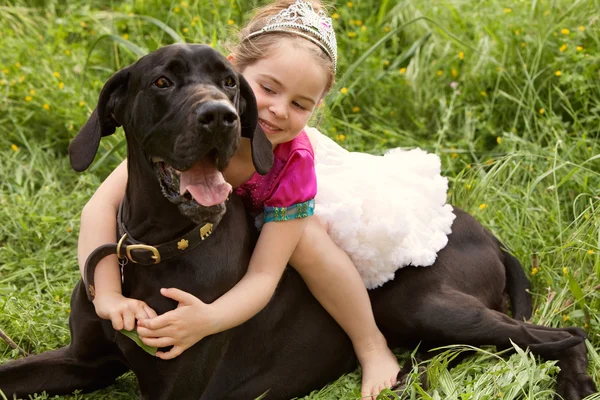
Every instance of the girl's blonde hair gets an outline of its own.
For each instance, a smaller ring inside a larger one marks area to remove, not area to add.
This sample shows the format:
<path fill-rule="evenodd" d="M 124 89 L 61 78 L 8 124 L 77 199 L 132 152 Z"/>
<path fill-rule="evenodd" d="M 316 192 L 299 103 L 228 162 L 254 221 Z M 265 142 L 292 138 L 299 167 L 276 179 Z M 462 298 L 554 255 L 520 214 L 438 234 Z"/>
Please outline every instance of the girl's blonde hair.
<path fill-rule="evenodd" d="M 311 42 L 308 40 L 296 35 L 292 32 L 272 32 L 258 35 L 250 39 L 246 39 L 249 35 L 262 29 L 267 23 L 270 18 L 295 3 L 296 0 L 277 0 L 263 7 L 257 9 L 256 13 L 244 28 L 241 29 L 238 35 L 238 45 L 229 46 L 231 52 L 234 56 L 237 69 L 241 72 L 247 67 L 261 59 L 272 55 L 281 42 L 281 38 L 289 38 Z M 335 82 L 335 68 L 333 60 L 318 46 L 314 44 L 307 48 L 328 73 L 328 78 L 326 87 L 323 96 L 329 91 Z M 306 0 L 311 4 L 316 12 L 320 10 L 326 11 L 325 7 L 320 0 Z"/>

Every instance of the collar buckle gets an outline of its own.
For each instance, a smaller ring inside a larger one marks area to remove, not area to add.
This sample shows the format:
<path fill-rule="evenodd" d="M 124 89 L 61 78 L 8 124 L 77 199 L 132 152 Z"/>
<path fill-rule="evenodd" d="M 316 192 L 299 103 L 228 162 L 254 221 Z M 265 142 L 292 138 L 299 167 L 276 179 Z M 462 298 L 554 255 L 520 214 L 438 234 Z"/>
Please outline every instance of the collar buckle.
<path fill-rule="evenodd" d="M 161 260 L 160 254 L 157 248 L 153 246 L 141 244 L 135 244 L 131 245 L 127 245 L 126 250 L 127 258 L 134 263 L 139 263 L 132 258 L 131 250 L 141 250 L 150 251 L 153 255 L 150 257 L 154 260 L 154 264 L 158 264 Z"/>

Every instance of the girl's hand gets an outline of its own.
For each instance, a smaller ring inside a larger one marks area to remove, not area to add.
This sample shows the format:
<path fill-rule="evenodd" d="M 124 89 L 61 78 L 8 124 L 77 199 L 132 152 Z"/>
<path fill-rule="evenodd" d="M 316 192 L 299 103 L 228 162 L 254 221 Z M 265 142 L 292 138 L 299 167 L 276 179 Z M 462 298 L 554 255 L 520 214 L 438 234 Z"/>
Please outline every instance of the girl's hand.
<path fill-rule="evenodd" d="M 135 320 L 153 318 L 157 316 L 156 312 L 144 302 L 140 300 L 128 298 L 117 292 L 107 291 L 109 292 L 97 293 L 93 303 L 97 314 L 100 318 L 111 320 L 113 328 L 118 331 L 125 329 L 130 331 L 136 328 Z"/>
<path fill-rule="evenodd" d="M 165 360 L 177 357 L 184 351 L 205 337 L 218 332 L 220 319 L 214 313 L 211 305 L 206 304 L 196 297 L 184 291 L 174 288 L 166 289 L 162 288 L 161 294 L 178 302 L 178 307 L 155 318 L 138 320 L 138 327 L 137 331 L 143 343 L 149 346 L 160 347 L 174 346 L 167 352 L 157 352 L 156 356 Z"/>

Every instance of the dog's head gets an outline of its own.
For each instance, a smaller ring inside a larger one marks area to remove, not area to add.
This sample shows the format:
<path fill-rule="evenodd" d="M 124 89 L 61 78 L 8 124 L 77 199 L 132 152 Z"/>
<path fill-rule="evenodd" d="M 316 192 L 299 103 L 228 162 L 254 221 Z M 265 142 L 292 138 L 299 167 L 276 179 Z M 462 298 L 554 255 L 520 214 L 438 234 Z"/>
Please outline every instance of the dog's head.
<path fill-rule="evenodd" d="M 135 160 L 152 164 L 165 196 L 180 206 L 197 201 L 203 208 L 221 206 L 232 188 L 224 181 L 222 172 L 238 149 L 240 137 L 250 138 L 254 165 L 259 173 L 264 174 L 271 168 L 273 157 L 271 144 L 257 124 L 257 107 L 251 88 L 241 74 L 237 73 L 225 58 L 209 46 L 197 45 L 170 45 L 157 50 L 143 57 L 133 64 L 117 72 L 107 81 L 100 94 L 98 105 L 69 147 L 71 166 L 77 171 L 82 171 L 89 167 L 98 149 L 100 138 L 114 133 L 117 126 L 124 126 L 129 145 L 141 149 L 144 160 Z"/>

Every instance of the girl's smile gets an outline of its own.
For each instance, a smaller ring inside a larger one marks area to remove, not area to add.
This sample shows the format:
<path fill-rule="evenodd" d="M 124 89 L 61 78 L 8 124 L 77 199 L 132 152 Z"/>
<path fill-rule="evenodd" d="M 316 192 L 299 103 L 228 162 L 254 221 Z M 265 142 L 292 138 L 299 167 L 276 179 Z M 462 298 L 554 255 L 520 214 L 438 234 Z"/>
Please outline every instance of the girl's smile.
<path fill-rule="evenodd" d="M 281 131 L 282 129 L 278 127 L 278 126 L 267 121 L 259 117 L 258 121 L 265 134 L 269 134 L 273 133 L 274 134 Z"/>

